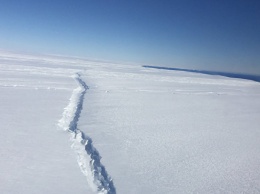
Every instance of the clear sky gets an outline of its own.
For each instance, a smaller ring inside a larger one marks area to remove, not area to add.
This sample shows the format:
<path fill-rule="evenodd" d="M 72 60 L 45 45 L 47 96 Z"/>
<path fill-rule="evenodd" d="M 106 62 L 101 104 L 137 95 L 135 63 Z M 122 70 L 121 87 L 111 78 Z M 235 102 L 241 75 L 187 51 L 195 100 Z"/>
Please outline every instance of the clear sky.
<path fill-rule="evenodd" d="M 173 67 L 251 73 L 260 74 L 260 0 L 0 0 L 0 49 L 66 55 L 121 61 L 139 62 L 148 65 L 157 65 Z"/>

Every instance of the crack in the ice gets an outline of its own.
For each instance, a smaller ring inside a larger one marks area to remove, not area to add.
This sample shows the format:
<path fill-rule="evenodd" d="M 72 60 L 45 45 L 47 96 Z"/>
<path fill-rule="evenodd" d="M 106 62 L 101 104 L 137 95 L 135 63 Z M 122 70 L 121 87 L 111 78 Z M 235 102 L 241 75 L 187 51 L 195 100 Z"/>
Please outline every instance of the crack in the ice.
<path fill-rule="evenodd" d="M 79 129 L 78 130 L 77 126 L 80 116 L 80 114 L 83 108 L 84 96 L 88 88 L 85 82 L 81 79 L 80 74 L 76 74 L 74 78 L 77 82 L 79 86 L 78 88 L 74 89 L 68 105 L 64 110 L 62 119 L 60 120 L 58 125 L 63 129 L 67 131 L 71 132 L 72 136 L 71 141 L 72 139 L 72 147 L 77 154 L 78 158 L 78 163 L 82 172 L 87 178 L 87 180 L 92 189 L 96 191 L 101 194 L 116 194 L 116 190 L 114 186 L 113 181 L 100 161 L 101 157 L 99 153 L 95 148 L 92 143 L 92 139 L 86 135 Z"/>

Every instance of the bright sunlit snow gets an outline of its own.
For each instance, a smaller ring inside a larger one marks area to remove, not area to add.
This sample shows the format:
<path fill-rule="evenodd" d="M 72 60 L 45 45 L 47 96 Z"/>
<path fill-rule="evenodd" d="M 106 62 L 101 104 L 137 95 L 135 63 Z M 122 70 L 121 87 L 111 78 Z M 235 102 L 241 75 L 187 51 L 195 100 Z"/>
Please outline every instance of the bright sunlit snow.
<path fill-rule="evenodd" d="M 15 54 L 2 51 L 0 55 L 0 98 L 1 108 L 0 112 L 1 122 L 0 151 L 0 193 L 19 194 L 95 193 L 124 194 L 224 193 L 260 193 L 260 84 L 254 81 L 184 72 L 145 68 L 139 65 L 118 64 L 70 57 Z"/>

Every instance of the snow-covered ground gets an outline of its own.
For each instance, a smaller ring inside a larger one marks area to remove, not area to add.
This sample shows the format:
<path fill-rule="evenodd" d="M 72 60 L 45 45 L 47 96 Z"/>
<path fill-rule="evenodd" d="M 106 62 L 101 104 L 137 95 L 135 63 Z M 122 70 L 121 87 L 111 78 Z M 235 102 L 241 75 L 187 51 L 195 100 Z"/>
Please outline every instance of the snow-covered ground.
<path fill-rule="evenodd" d="M 152 194 L 193 193 L 260 193 L 260 83 L 246 80 L 183 72 L 144 68 L 138 65 L 117 64 L 100 61 L 93 61 L 70 57 L 16 54 L 0 51 L 0 108 L 1 124 L 0 149 L 0 193 L 16 194 L 45 193 L 69 193 Z"/>

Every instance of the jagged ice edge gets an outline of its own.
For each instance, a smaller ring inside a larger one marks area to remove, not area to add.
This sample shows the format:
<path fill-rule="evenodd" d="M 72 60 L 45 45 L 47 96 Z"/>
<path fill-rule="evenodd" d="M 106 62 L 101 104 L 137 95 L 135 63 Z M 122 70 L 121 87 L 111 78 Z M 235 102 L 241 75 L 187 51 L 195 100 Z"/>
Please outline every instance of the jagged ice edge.
<path fill-rule="evenodd" d="M 90 187 L 95 191 L 101 194 L 116 194 L 115 188 L 113 184 L 113 181 L 106 171 L 104 166 L 100 163 L 101 157 L 97 150 L 93 147 L 91 138 L 87 136 L 81 131 L 77 128 L 77 124 L 80 116 L 81 111 L 83 107 L 84 96 L 88 88 L 84 81 L 80 77 L 78 73 L 72 77 L 78 82 L 78 87 L 72 91 L 72 95 L 66 108 L 65 108 L 61 118 L 58 123 L 58 127 L 62 129 L 71 133 L 72 148 L 77 154 L 77 160 L 80 168 L 83 174 L 87 177 L 87 181 Z"/>

